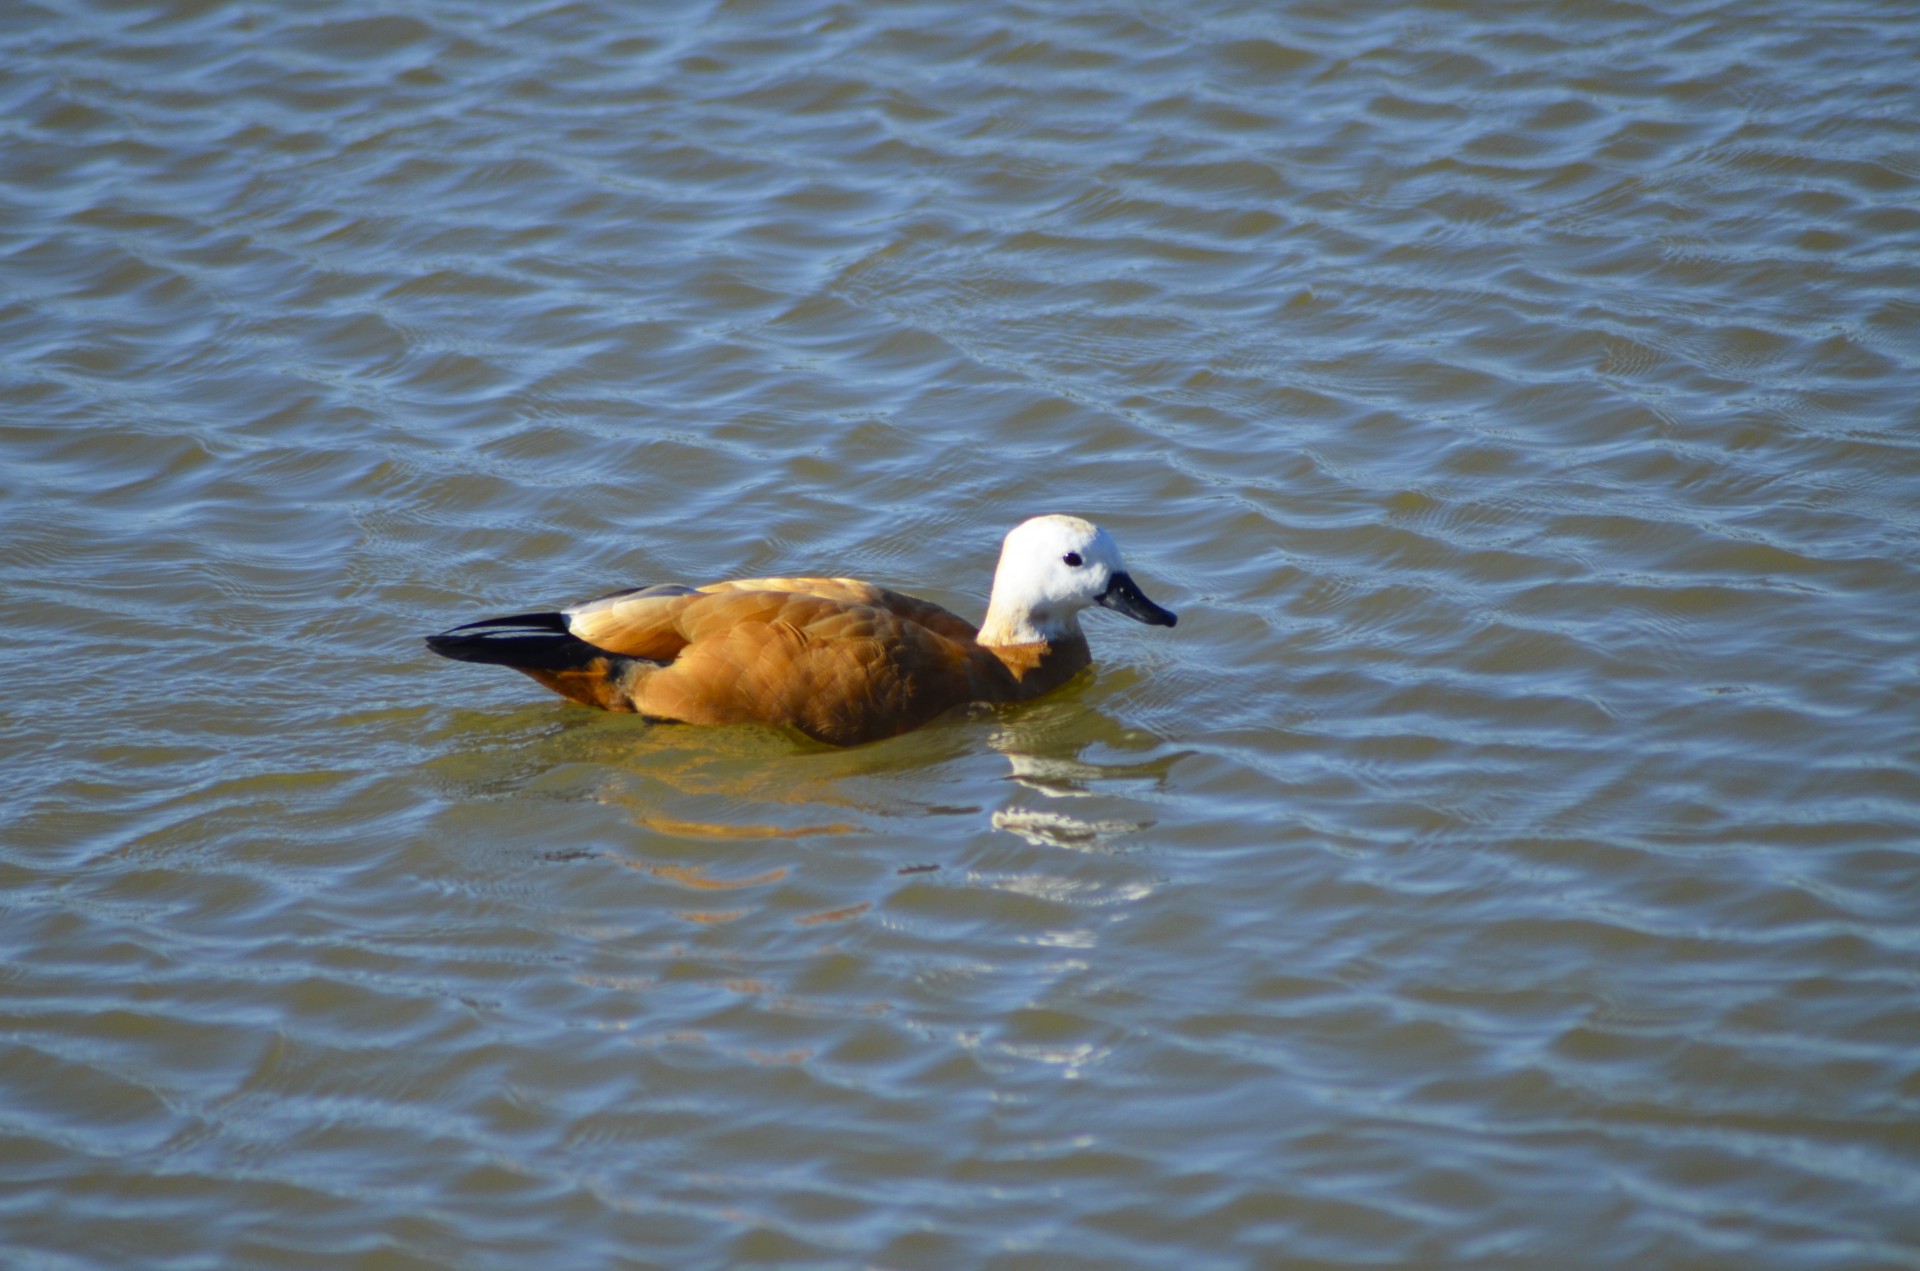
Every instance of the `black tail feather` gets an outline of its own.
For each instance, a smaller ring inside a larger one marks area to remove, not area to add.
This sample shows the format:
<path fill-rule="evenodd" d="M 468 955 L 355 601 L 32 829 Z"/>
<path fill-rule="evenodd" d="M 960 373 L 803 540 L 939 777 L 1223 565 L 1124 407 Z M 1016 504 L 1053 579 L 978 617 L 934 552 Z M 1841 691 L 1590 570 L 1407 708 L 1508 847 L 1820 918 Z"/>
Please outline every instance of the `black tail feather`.
<path fill-rule="evenodd" d="M 430 651 L 457 661 L 503 665 L 518 669 L 561 671 L 581 668 L 596 658 L 616 656 L 568 633 L 566 616 L 558 611 L 493 618 L 460 626 L 424 639 Z"/>

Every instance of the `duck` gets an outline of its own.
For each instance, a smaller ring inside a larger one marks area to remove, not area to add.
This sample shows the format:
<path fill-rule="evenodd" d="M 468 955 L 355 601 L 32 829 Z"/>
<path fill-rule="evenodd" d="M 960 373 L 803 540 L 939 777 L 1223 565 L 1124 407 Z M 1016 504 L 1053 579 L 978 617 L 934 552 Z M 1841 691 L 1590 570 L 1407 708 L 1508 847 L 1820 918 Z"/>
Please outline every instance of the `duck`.
<path fill-rule="evenodd" d="M 572 702 L 658 721 L 703 725 L 758 723 L 789 729 L 831 746 L 851 746 L 902 735 L 967 702 L 1014 703 L 1039 697 L 1064 685 L 1093 661 L 1078 615 L 1099 606 L 1151 626 L 1175 627 L 1178 616 L 1148 599 L 1131 575 L 1111 534 L 1081 517 L 1055 514 L 1026 519 L 1004 536 L 985 616 L 979 628 L 937 604 L 865 581 L 841 577 L 746 578 L 694 586 L 670 583 L 627 588 L 561 610 L 483 619 L 425 638 L 428 650 L 453 660 L 508 666 Z"/>

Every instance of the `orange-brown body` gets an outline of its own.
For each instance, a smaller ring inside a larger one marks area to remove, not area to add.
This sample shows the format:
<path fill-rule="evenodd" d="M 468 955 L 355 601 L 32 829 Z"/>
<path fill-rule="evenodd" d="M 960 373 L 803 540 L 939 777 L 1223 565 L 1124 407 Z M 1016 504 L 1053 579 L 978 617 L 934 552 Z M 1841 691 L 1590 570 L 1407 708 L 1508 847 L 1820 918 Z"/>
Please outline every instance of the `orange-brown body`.
<path fill-rule="evenodd" d="M 788 726 L 822 742 L 847 745 L 899 735 L 969 701 L 1010 702 L 1038 696 L 1063 684 L 1092 661 L 1085 638 L 1001 647 L 981 646 L 974 626 L 937 605 L 853 579 L 749 579 L 712 585 L 681 595 L 610 598 L 569 615 L 569 632 L 603 654 L 562 669 L 514 667 L 565 698 L 590 706 L 699 725 L 754 722 Z"/>

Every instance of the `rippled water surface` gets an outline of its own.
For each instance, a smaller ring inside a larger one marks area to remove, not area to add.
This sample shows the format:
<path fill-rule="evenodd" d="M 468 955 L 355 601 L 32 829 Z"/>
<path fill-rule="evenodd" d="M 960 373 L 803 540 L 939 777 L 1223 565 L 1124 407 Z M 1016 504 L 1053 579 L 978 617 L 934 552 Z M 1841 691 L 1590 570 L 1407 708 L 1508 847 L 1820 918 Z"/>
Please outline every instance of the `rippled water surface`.
<path fill-rule="evenodd" d="M 8 1267 L 1739 1267 L 1920 1267 L 1920 11 L 1899 3 L 906 3 L 16 0 L 0 9 L 0 671 L 0 1238 Z M 511 673 L 431 658 L 422 633 L 632 584 L 783 572 L 855 573 L 979 614 L 1003 530 L 1049 509 L 1096 516 L 1178 630 L 1089 617 L 1098 673 L 1051 698 L 843 752 L 752 729 L 665 728 L 568 706 Z"/>

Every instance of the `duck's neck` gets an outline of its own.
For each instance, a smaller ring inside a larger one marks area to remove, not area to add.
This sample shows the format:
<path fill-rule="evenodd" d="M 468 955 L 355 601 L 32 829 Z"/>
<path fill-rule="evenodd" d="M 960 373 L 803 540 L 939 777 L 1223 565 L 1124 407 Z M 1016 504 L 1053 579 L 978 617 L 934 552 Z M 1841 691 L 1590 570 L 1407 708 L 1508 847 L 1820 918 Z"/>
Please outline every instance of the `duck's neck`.
<path fill-rule="evenodd" d="M 1014 697 L 1022 699 L 1038 696 L 1062 685 L 1091 663 L 1090 648 L 1076 623 L 1070 632 L 1035 640 L 1011 642 L 991 642 L 984 638 L 988 629 L 984 627 L 979 644 L 1011 676 Z"/>
<path fill-rule="evenodd" d="M 1005 604 L 996 597 L 991 601 L 977 638 L 979 645 L 995 649 L 1084 641 L 1075 611 L 1055 612 Z"/>

